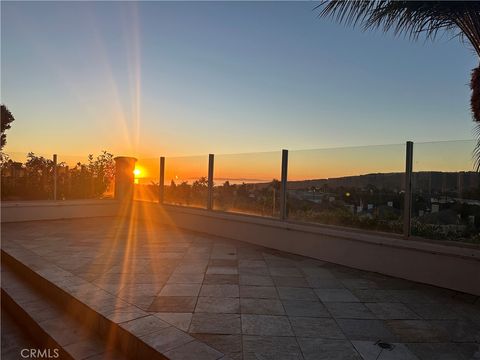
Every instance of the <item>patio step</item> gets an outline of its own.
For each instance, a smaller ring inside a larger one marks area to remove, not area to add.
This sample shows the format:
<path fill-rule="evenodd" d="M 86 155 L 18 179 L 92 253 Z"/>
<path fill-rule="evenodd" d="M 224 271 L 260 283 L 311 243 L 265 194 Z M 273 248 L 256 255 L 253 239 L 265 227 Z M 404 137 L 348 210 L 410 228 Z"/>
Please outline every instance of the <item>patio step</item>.
<path fill-rule="evenodd" d="M 44 357 L 65 359 L 72 360 L 92 358 L 113 359 L 127 359 L 119 353 L 110 348 L 86 327 L 79 323 L 70 315 L 36 289 L 30 286 L 30 284 L 2 264 L 2 286 L 1 291 L 2 307 L 15 318 L 15 320 L 35 343 L 27 349 L 20 349 L 14 358 L 17 359 L 27 354 L 31 357 Z"/>
<path fill-rule="evenodd" d="M 16 243 L 10 243 L 1 249 L 2 269 L 2 299 L 12 313 L 21 320 L 25 328 L 32 329 L 34 337 L 41 340 L 48 348 L 57 349 L 63 354 L 60 358 L 71 359 L 112 359 L 122 358 L 119 353 L 126 359 L 179 359 L 186 355 L 183 350 L 178 351 L 183 347 L 194 350 L 202 358 L 215 360 L 222 358 L 223 354 L 198 341 L 186 333 L 150 314 L 126 302 L 82 279 L 46 261 L 36 254 Z M 104 352 L 96 358 L 95 352 Z"/>
<path fill-rule="evenodd" d="M 73 360 L 88 359 L 128 359 L 106 342 L 98 333 L 88 326 L 88 322 L 82 321 L 64 306 L 45 295 L 45 289 L 40 289 L 30 283 L 24 277 L 17 274 L 6 264 L 2 263 L 2 286 L 1 291 L 3 308 L 14 317 L 16 321 L 35 343 L 36 347 L 31 347 L 36 351 L 41 351 L 41 355 L 36 354 L 40 358 L 45 357 Z M 17 354 L 17 359 L 24 354 Z"/>

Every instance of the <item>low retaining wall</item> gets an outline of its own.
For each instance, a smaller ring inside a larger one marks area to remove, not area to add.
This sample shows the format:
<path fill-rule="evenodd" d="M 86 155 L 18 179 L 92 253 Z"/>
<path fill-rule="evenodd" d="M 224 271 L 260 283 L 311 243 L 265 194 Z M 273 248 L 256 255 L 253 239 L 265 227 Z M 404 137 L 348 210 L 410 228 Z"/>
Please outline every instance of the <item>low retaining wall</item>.
<path fill-rule="evenodd" d="M 118 202 L 114 200 L 105 199 L 103 200 L 78 200 L 56 201 L 34 201 L 2 202 L 1 207 L 1 222 L 11 222 L 60 219 L 92 217 L 115 216 L 119 213 L 120 206 Z"/>
<path fill-rule="evenodd" d="M 360 230 L 337 229 L 315 225 L 301 224 L 238 214 L 231 214 L 174 206 L 144 203 L 140 205 L 145 208 L 144 214 L 162 223 L 182 228 L 238 240 L 355 268 L 379 273 L 477 295 L 480 295 L 480 247 L 473 245 L 454 244 L 412 239 L 406 240 L 399 236 L 387 234 L 374 234 Z"/>

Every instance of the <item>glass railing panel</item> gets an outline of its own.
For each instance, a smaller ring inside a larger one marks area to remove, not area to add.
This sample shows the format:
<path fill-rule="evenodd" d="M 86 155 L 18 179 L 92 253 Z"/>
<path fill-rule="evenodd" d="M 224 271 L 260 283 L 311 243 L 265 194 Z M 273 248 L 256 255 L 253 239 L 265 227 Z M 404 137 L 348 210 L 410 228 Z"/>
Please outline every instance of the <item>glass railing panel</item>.
<path fill-rule="evenodd" d="M 477 143 L 473 140 L 464 140 L 460 141 L 452 141 L 421 143 L 415 143 L 413 153 L 413 170 L 412 229 L 412 235 L 433 239 L 480 243 L 480 174 L 474 170 L 474 161 L 473 152 Z"/>
<path fill-rule="evenodd" d="M 288 218 L 292 220 L 330 225 L 334 225 L 388 232 L 401 233 L 402 227 L 404 192 L 405 144 L 397 145 L 386 145 L 294 151 L 289 151 L 289 165 L 287 191 L 287 206 Z"/>
<path fill-rule="evenodd" d="M 202 156 L 168 157 L 165 160 L 165 176 L 164 203 L 171 204 L 195 207 L 206 208 L 208 192 L 208 155 Z"/>
<path fill-rule="evenodd" d="M 134 199 L 144 201 L 158 202 L 160 167 L 160 158 L 139 158 L 136 163 L 134 173 Z"/>
<path fill-rule="evenodd" d="M 280 209 L 280 190 L 281 164 L 281 151 L 271 152 L 236 154 L 215 155 L 214 180 L 214 209 L 220 211 L 232 212 L 271 217 L 278 217 Z"/>

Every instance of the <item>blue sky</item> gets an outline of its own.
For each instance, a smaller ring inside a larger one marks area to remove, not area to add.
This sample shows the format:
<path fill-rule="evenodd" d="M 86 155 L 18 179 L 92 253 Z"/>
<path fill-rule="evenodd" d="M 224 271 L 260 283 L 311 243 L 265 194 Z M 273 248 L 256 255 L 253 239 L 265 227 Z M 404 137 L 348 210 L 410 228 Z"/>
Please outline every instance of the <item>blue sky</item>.
<path fill-rule="evenodd" d="M 446 36 L 435 42 L 414 42 L 378 32 L 364 32 L 315 17 L 314 2 L 277 3 L 269 2 L 145 2 L 141 3 L 113 2 L 2 2 L 2 77 L 1 82 L 2 100 L 14 113 L 16 120 L 7 136 L 7 150 L 78 155 L 109 149 L 116 154 L 146 156 L 244 152 L 397 143 L 408 140 L 425 141 L 472 138 L 473 123 L 469 111 L 469 73 L 478 63 L 478 58 L 467 46 Z"/>

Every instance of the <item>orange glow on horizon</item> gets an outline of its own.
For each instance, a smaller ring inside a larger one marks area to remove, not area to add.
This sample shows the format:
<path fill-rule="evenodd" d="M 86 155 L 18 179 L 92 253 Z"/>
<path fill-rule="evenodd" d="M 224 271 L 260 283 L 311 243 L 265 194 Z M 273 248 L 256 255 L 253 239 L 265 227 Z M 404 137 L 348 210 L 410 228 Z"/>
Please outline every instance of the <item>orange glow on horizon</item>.
<path fill-rule="evenodd" d="M 339 148 L 303 150 L 289 152 L 288 181 L 298 181 L 312 179 L 324 179 L 378 173 L 399 173 L 404 171 L 405 163 L 405 145 L 401 144 L 365 146 Z M 219 185 L 228 180 L 232 183 L 255 183 L 268 182 L 274 179 L 280 179 L 281 173 L 281 152 L 274 152 L 216 155 L 214 167 L 214 184 Z M 421 143 L 415 144 L 414 171 L 472 171 L 473 167 L 471 154 L 474 147 L 474 141 L 453 141 L 451 142 Z M 165 168 L 165 181 L 167 185 L 173 180 L 176 184 L 186 181 L 190 183 L 208 175 L 208 155 L 203 156 L 167 157 Z M 158 181 L 159 175 L 159 158 L 139 159 L 142 170 L 142 182 Z"/>

